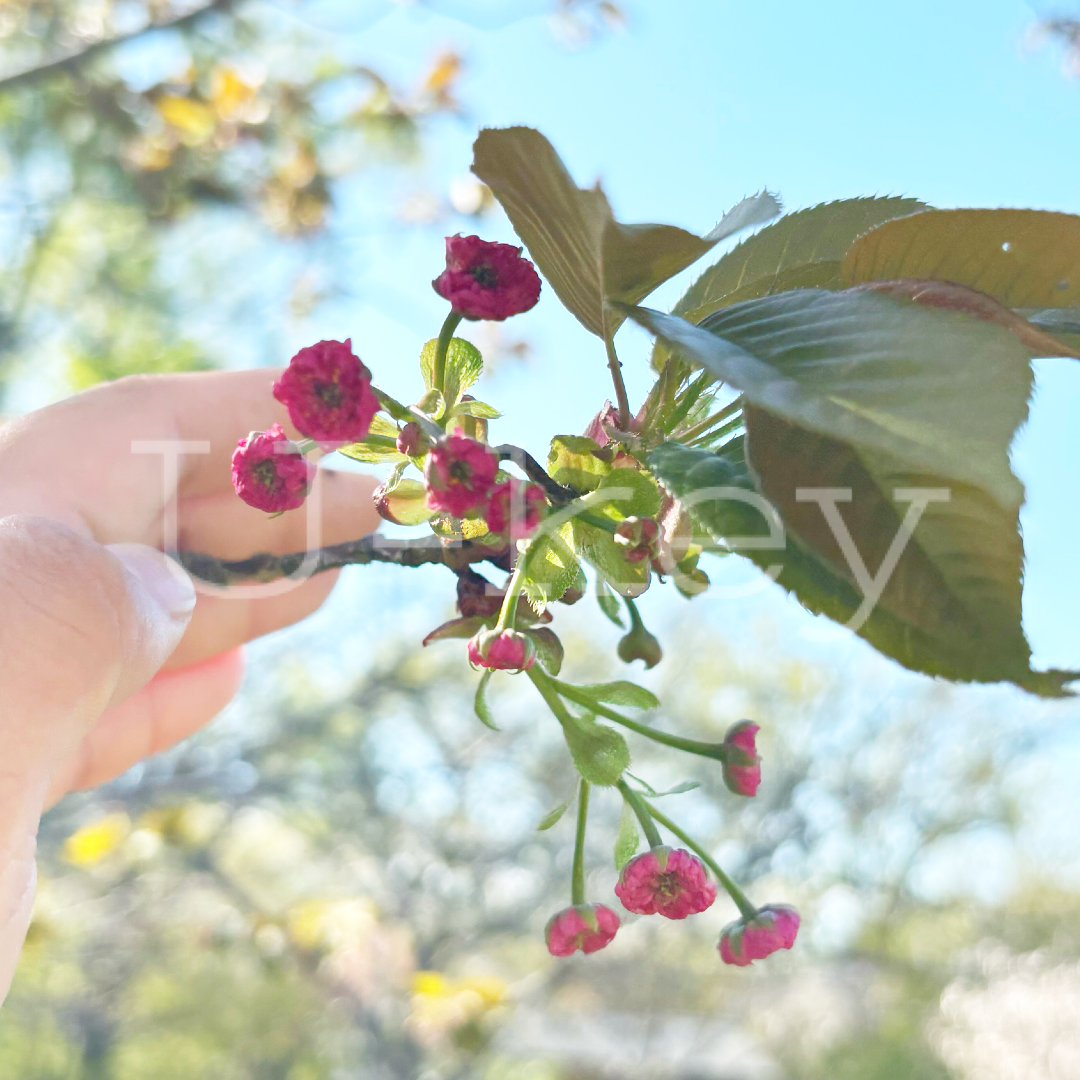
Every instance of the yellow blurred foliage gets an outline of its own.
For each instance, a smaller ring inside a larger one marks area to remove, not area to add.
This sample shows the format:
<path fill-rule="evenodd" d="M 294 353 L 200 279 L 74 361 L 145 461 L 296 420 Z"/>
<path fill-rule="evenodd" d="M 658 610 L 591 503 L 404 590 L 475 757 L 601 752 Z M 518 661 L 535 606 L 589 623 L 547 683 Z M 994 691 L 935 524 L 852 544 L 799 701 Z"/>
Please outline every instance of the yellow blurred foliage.
<path fill-rule="evenodd" d="M 246 81 L 232 68 L 225 65 L 220 65 L 211 72 L 210 93 L 210 104 L 219 117 L 226 120 L 241 119 L 249 102 L 254 98 L 257 91 L 255 86 Z"/>
<path fill-rule="evenodd" d="M 213 134 L 216 128 L 217 117 L 213 109 L 207 105 L 188 97 L 166 94 L 157 99 L 156 104 L 157 111 L 164 121 L 177 130 L 184 142 L 196 146 L 206 142 Z"/>
<path fill-rule="evenodd" d="M 62 848 L 63 858 L 70 864 L 82 867 L 90 867 L 100 862 L 117 849 L 129 835 L 131 828 L 131 822 L 127 815 L 122 813 L 107 814 L 96 821 L 81 828 L 66 839 Z"/>

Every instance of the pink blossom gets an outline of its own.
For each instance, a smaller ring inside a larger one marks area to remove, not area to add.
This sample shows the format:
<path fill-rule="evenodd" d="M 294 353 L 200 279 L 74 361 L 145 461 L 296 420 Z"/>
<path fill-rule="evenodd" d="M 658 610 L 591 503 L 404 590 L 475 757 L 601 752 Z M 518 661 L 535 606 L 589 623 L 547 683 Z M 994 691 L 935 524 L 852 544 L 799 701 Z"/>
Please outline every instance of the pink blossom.
<path fill-rule="evenodd" d="M 297 508 L 303 504 L 315 474 L 315 466 L 304 458 L 295 443 L 291 442 L 278 424 L 261 433 L 254 432 L 239 442 L 232 456 L 232 483 L 239 497 L 247 504 L 269 513 L 276 513 Z"/>
<path fill-rule="evenodd" d="M 619 413 L 617 408 L 610 400 L 606 400 L 600 410 L 589 423 L 585 430 L 584 435 L 592 439 L 603 449 L 612 440 L 606 428 L 619 429 Z"/>
<path fill-rule="evenodd" d="M 722 929 L 719 950 L 722 960 L 726 963 L 738 966 L 747 966 L 755 960 L 762 959 L 781 949 L 790 949 L 795 941 L 800 923 L 800 917 L 796 910 L 786 905 L 770 905 L 760 909 L 753 919 L 741 918 Z"/>
<path fill-rule="evenodd" d="M 613 939 L 620 925 L 619 917 L 613 910 L 602 904 L 581 904 L 561 910 L 549 920 L 545 930 L 545 938 L 548 950 L 553 956 L 566 957 L 579 950 L 587 954 L 592 953 L 607 946 Z"/>
<path fill-rule="evenodd" d="M 325 340 L 299 351 L 273 386 L 273 396 L 287 407 L 293 424 L 304 435 L 321 443 L 353 442 L 365 439 L 380 404 L 371 386 L 371 373 L 352 351 L 350 338 L 343 342 Z"/>
<path fill-rule="evenodd" d="M 513 630 L 506 630 L 496 634 L 492 629 L 478 633 L 470 640 L 467 649 L 469 661 L 473 666 L 499 670 L 523 671 L 532 667 L 536 660 L 535 647 L 530 639 L 525 635 Z"/>
<path fill-rule="evenodd" d="M 761 727 L 750 721 L 740 721 L 729 729 L 724 739 L 725 755 L 722 762 L 722 770 L 724 782 L 733 793 L 750 797 L 756 795 L 761 779 L 760 757 L 756 750 L 756 735 Z"/>
<path fill-rule="evenodd" d="M 436 292 L 451 303 L 453 309 L 469 319 L 499 321 L 532 308 L 539 300 L 541 281 L 531 262 L 521 256 L 521 248 L 511 245 L 484 241 L 476 235 L 446 237 L 446 269 L 433 283 Z"/>
<path fill-rule="evenodd" d="M 498 458 L 486 445 L 463 436 L 450 435 L 434 445 L 428 454 L 425 466 L 425 479 L 428 490 L 428 507 L 444 511 L 455 517 L 463 517 L 486 501 L 494 486 L 498 467 Z"/>
<path fill-rule="evenodd" d="M 546 506 L 544 491 L 539 485 L 512 479 L 496 486 L 492 491 L 485 514 L 485 518 L 490 532 L 498 534 L 509 534 L 511 541 L 526 538 L 538 527 Z"/>
<path fill-rule="evenodd" d="M 716 887 L 708 878 L 703 864 L 688 851 L 660 846 L 636 857 L 625 865 L 614 891 L 628 911 L 640 914 L 658 914 L 671 919 L 682 919 L 705 910 L 713 903 L 716 897 Z"/>

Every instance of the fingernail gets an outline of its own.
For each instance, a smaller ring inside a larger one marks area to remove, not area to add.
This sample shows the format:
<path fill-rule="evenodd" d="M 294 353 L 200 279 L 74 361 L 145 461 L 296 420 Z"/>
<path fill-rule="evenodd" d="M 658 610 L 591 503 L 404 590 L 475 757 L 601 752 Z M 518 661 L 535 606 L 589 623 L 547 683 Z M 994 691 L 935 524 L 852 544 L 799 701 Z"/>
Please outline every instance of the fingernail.
<path fill-rule="evenodd" d="M 107 545 L 109 549 L 139 581 L 143 588 L 160 607 L 175 618 L 186 618 L 193 611 L 196 601 L 196 592 L 191 578 L 176 561 L 157 550 L 146 545 L 125 543 Z"/>

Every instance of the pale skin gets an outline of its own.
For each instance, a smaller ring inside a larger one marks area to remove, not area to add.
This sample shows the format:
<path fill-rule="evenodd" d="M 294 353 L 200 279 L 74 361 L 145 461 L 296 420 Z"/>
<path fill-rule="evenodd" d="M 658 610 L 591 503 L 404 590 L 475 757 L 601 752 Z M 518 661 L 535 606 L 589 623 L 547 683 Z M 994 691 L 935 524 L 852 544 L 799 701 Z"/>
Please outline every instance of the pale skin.
<path fill-rule="evenodd" d="M 322 604 L 337 576 L 324 573 L 269 596 L 231 596 L 194 591 L 187 576 L 163 558 L 165 512 L 174 494 L 165 489 L 161 456 L 132 453 L 132 441 L 207 441 L 211 452 L 181 457 L 176 497 L 179 547 L 236 559 L 261 551 L 283 553 L 307 547 L 308 517 L 303 509 L 272 518 L 239 502 L 230 483 L 230 459 L 238 438 L 278 421 L 293 438 L 298 436 L 269 390 L 277 372 L 262 370 L 137 377 L 102 386 L 0 426 L 0 1001 L 6 995 L 29 922 L 35 887 L 35 840 L 41 813 L 70 791 L 104 783 L 143 758 L 171 746 L 208 723 L 236 693 L 243 674 L 243 643 L 304 618 Z M 364 476 L 320 470 L 322 545 L 363 537 L 379 523 L 370 498 L 376 481 Z"/>

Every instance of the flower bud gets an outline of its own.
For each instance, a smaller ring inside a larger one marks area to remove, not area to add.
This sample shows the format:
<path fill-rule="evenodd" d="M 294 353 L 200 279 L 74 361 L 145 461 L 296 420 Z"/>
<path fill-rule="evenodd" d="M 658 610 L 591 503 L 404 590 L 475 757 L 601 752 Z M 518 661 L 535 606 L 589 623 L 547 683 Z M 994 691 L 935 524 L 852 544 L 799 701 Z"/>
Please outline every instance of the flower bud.
<path fill-rule="evenodd" d="M 297 508 L 303 504 L 315 475 L 315 466 L 304 458 L 296 444 L 289 440 L 280 425 L 274 424 L 264 432 L 253 432 L 245 439 L 239 441 L 231 461 L 233 486 L 240 498 L 249 505 L 269 513 L 277 513 Z"/>
<path fill-rule="evenodd" d="M 580 904 L 562 910 L 550 919 L 545 929 L 545 939 L 549 953 L 558 957 L 566 957 L 579 950 L 587 954 L 592 953 L 607 946 L 613 939 L 620 925 L 619 917 L 613 910 L 602 904 Z"/>
<path fill-rule="evenodd" d="M 723 962 L 737 966 L 748 966 L 755 960 L 762 959 L 781 949 L 789 949 L 793 946 L 800 924 L 800 917 L 796 910 L 786 905 L 770 905 L 760 909 L 753 919 L 742 918 L 728 925 L 722 930 L 718 948 Z"/>
<path fill-rule="evenodd" d="M 625 549 L 624 554 L 628 561 L 635 562 L 657 558 L 660 529 L 658 522 L 652 518 L 642 518 L 634 516 L 626 519 L 617 526 L 614 533 L 614 542 Z"/>
<path fill-rule="evenodd" d="M 428 443 L 424 437 L 418 424 L 414 422 L 408 422 L 399 431 L 396 441 L 396 448 L 398 452 L 410 457 L 420 457 L 426 452 Z"/>
<path fill-rule="evenodd" d="M 487 446 L 474 440 L 460 436 L 452 435 L 441 440 L 433 446 L 427 455 L 424 474 L 428 492 L 428 504 L 430 508 L 444 511 L 460 519 L 486 502 L 494 486 L 498 467 L 498 458 Z"/>
<path fill-rule="evenodd" d="M 472 666 L 498 670 L 523 671 L 532 667 L 536 659 L 536 651 L 532 640 L 527 636 L 514 630 L 505 630 L 500 633 L 494 630 L 483 630 L 470 639 L 468 646 L 468 659 Z"/>
<path fill-rule="evenodd" d="M 756 752 L 756 734 L 760 729 L 759 725 L 745 719 L 733 725 L 728 731 L 723 742 L 724 754 L 722 760 L 723 779 L 727 787 L 736 794 L 750 797 L 755 796 L 761 780 L 760 756 Z"/>
<path fill-rule="evenodd" d="M 537 303 L 541 289 L 541 281 L 532 263 L 521 255 L 522 248 L 507 244 L 484 241 L 476 235 L 446 237 L 446 270 L 432 283 L 435 291 L 450 302 L 453 309 L 468 319 L 500 321 L 530 309 Z"/>
<path fill-rule="evenodd" d="M 658 914 L 671 919 L 682 919 L 705 910 L 716 900 L 716 887 L 709 879 L 702 863 L 688 851 L 660 846 L 633 858 L 623 868 L 614 891 L 628 911 L 640 914 Z"/>
<path fill-rule="evenodd" d="M 620 639 L 617 648 L 617 653 L 620 659 L 627 663 L 637 660 L 641 660 L 645 663 L 646 669 L 650 669 L 661 661 L 663 654 L 659 641 L 641 623 L 632 626 L 630 631 Z"/>
<path fill-rule="evenodd" d="M 291 421 L 303 435 L 323 444 L 360 441 L 367 436 L 373 419 L 380 406 L 371 384 L 371 372 L 352 351 L 351 338 L 343 342 L 326 340 L 300 350 L 273 386 L 273 396 L 287 407 Z"/>

